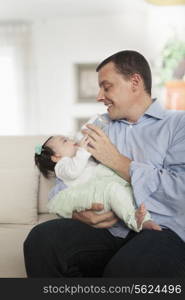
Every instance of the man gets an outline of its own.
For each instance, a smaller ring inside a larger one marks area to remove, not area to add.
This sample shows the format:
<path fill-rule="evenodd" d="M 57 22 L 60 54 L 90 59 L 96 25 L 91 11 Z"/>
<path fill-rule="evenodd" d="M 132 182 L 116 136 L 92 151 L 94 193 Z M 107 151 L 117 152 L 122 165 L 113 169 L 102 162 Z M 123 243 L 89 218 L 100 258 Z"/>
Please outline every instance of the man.
<path fill-rule="evenodd" d="M 138 207 L 144 203 L 155 222 L 162 227 L 162 231 L 148 230 L 142 230 L 139 234 L 131 231 L 111 212 L 98 215 L 95 210 L 102 210 L 101 205 L 95 204 L 91 210 L 73 214 L 73 219 L 57 219 L 38 225 L 31 231 L 24 244 L 26 270 L 29 277 L 89 277 L 93 276 L 114 277 L 185 277 L 185 271 L 185 184 L 185 113 L 168 111 L 164 110 L 157 101 L 151 99 L 151 71 L 145 58 L 136 51 L 121 51 L 104 60 L 97 68 L 100 88 L 97 100 L 107 106 L 107 112 L 111 121 L 106 130 L 106 134 L 95 125 L 88 125 L 87 132 L 91 140 L 88 150 L 98 161 L 112 169 L 132 185 L 134 197 Z"/>

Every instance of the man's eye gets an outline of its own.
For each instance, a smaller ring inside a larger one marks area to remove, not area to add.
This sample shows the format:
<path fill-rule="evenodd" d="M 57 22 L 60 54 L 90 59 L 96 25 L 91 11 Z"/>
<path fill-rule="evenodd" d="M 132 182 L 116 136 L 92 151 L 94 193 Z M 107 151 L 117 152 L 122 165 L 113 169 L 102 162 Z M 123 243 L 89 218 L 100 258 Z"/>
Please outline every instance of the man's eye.
<path fill-rule="evenodd" d="M 108 92 L 109 88 L 110 87 L 105 87 L 104 90 L 106 92 Z"/>

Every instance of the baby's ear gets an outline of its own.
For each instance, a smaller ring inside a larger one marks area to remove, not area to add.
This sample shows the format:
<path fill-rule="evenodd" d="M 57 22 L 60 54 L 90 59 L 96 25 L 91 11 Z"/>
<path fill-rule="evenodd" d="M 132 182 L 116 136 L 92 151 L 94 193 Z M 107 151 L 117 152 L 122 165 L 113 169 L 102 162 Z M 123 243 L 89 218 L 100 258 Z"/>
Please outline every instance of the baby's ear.
<path fill-rule="evenodd" d="M 52 154 L 51 159 L 52 161 L 56 163 L 60 160 L 61 157 L 53 155 Z"/>

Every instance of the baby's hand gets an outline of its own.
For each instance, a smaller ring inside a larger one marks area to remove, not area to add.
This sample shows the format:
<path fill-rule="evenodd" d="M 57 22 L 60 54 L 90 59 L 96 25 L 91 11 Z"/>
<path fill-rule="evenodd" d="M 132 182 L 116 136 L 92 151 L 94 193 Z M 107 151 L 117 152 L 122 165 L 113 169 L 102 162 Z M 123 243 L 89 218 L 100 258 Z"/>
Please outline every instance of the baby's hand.
<path fill-rule="evenodd" d="M 79 146 L 87 150 L 87 149 L 88 144 L 90 141 L 89 137 L 87 135 L 83 137 L 79 144 Z"/>

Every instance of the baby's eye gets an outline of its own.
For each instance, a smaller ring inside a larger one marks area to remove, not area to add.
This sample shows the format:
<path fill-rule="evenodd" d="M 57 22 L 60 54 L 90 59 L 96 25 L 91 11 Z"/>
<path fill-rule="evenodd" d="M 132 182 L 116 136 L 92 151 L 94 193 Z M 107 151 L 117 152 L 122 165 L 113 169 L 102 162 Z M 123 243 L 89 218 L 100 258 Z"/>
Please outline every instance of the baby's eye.
<path fill-rule="evenodd" d="M 66 139 L 65 138 L 63 142 L 65 143 L 69 140 Z"/>

